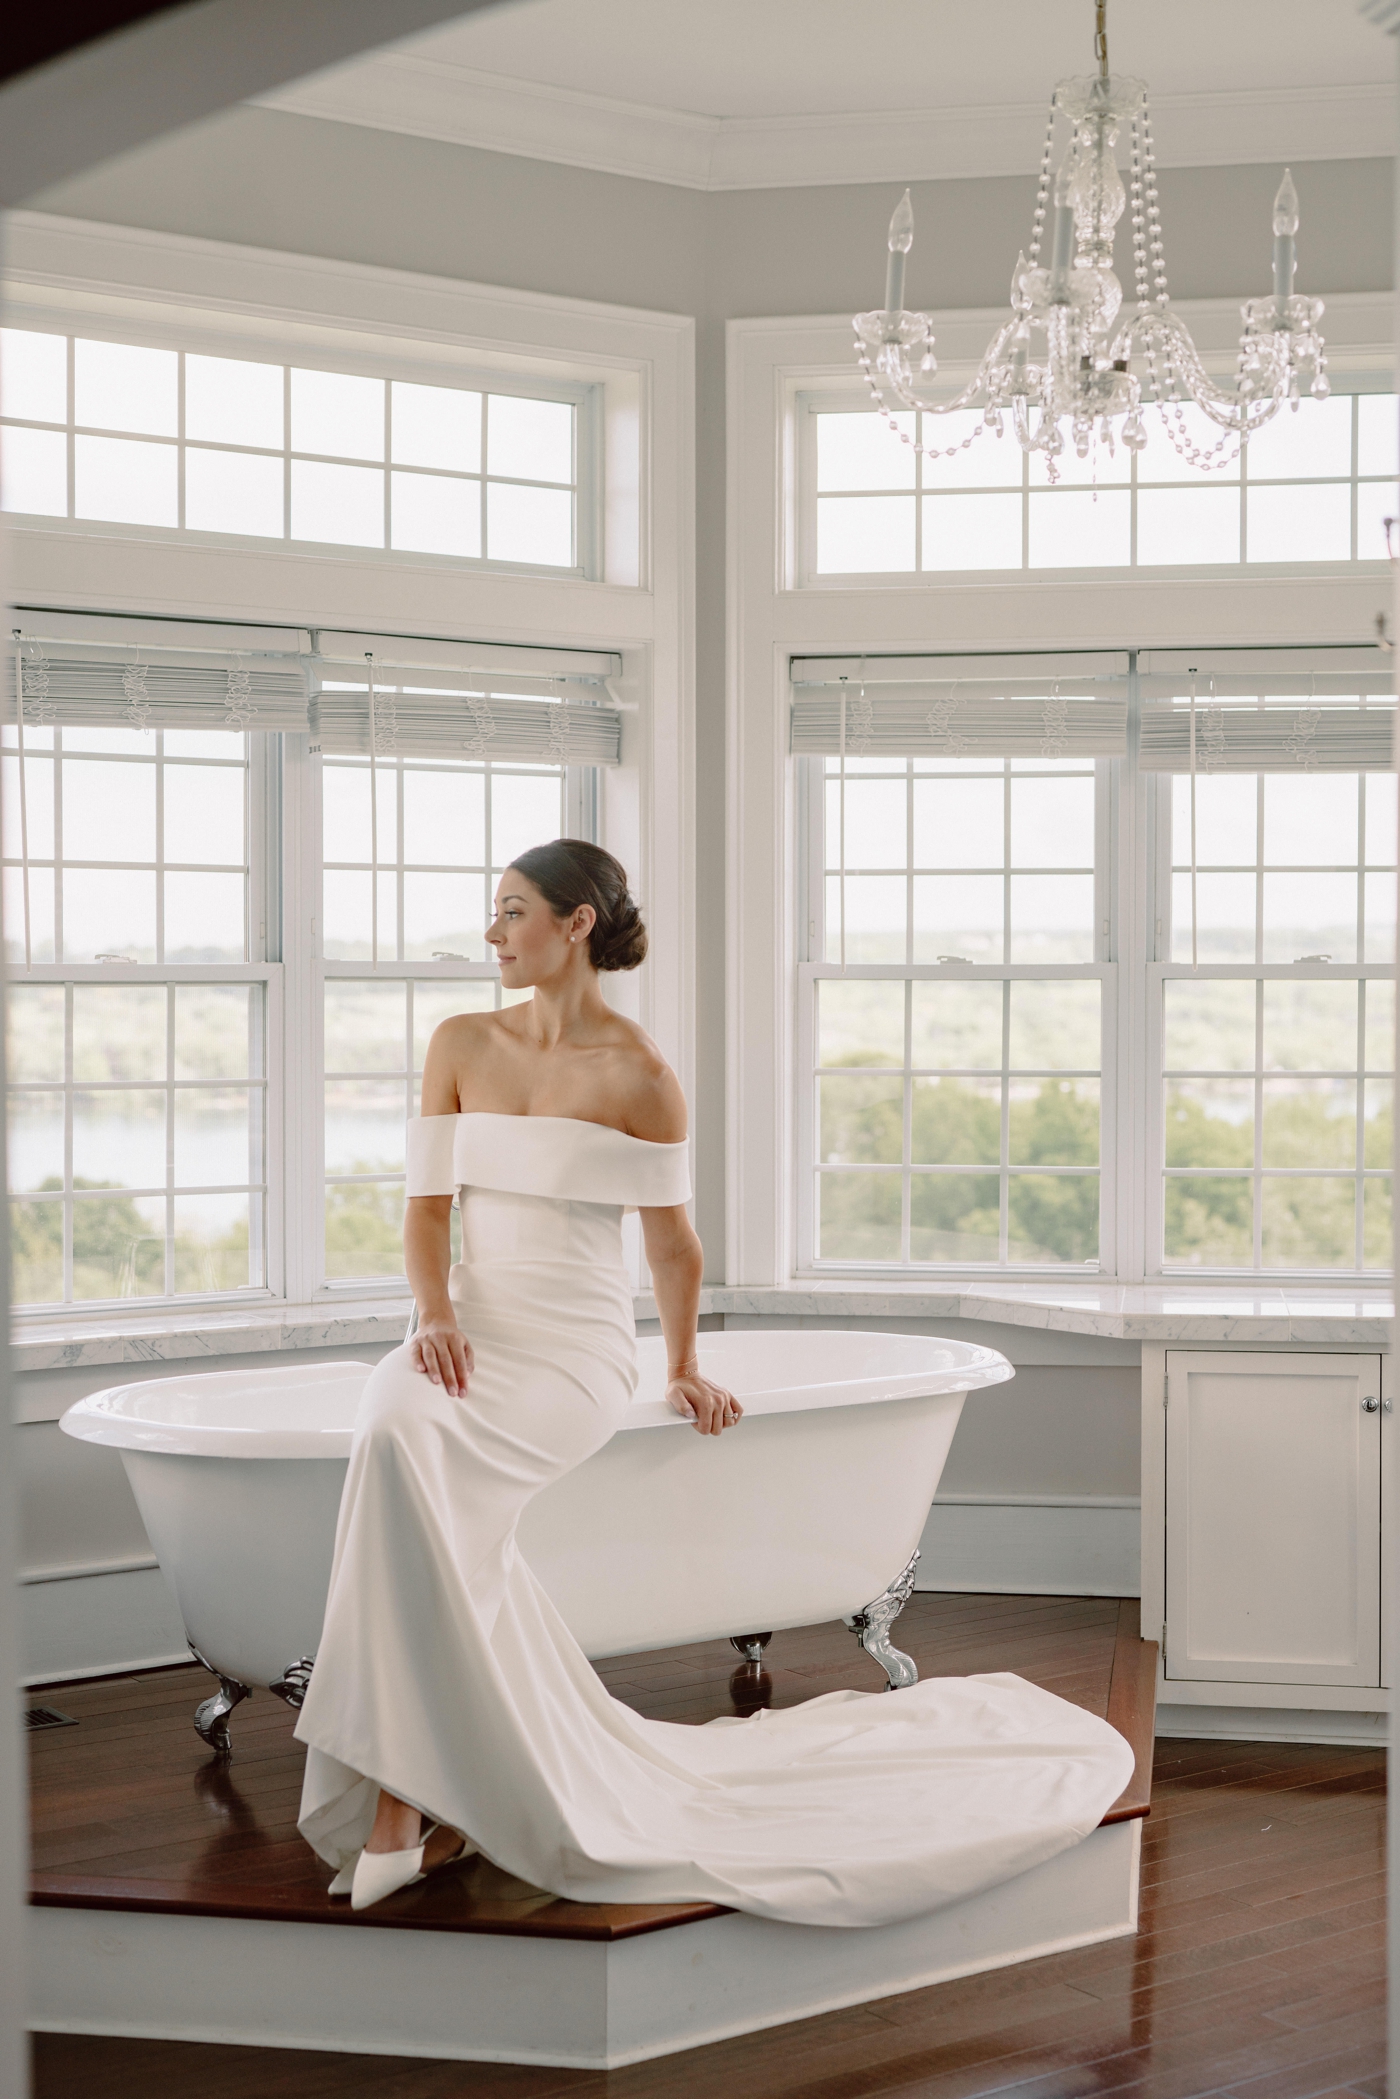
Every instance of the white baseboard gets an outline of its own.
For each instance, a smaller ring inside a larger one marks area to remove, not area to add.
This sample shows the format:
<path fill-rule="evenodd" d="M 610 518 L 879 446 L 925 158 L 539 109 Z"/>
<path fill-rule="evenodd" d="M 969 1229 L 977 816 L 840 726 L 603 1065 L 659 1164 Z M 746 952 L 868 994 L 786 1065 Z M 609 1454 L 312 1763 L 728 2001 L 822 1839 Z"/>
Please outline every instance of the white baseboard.
<path fill-rule="evenodd" d="M 21 1632 L 22 1683 L 28 1685 L 106 1675 L 190 1660 L 182 1620 L 160 1569 L 153 1567 L 53 1580 L 28 1580 L 18 1591 Z"/>
<path fill-rule="evenodd" d="M 936 1500 L 920 1541 L 921 1557 L 915 1585 L 918 1590 L 1002 1593 L 1127 1596 L 1140 1595 L 1140 1504 L 1127 1498 L 1039 1499 L 966 1495 Z"/>
<path fill-rule="evenodd" d="M 1099 1827 L 1079 1844 L 1010 1881 L 905 1923 L 849 1931 L 780 1923 L 736 1913 L 608 1942 L 539 1938 L 41 1906 L 30 1909 L 29 2024 L 38 2030 L 608 2070 L 915 1989 L 1131 1934 L 1137 1924 L 1140 1820 Z M 1133 2012 L 1123 1999 L 1121 2047 L 1130 2046 Z"/>
<path fill-rule="evenodd" d="M 1383 1712 L 1355 1712 L 1312 1709 L 1158 1704 L 1154 1729 L 1157 1737 L 1353 1746 L 1387 1746 L 1391 1716 Z"/>

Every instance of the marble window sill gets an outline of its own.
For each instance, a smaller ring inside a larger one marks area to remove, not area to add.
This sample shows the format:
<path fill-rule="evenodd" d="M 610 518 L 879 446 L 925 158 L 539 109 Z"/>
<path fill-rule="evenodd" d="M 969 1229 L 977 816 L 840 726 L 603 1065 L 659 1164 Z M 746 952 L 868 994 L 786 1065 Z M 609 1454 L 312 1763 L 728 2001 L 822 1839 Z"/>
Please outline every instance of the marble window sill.
<path fill-rule="evenodd" d="M 1394 1303 L 1391 1290 L 1084 1284 L 1056 1287 L 998 1282 L 882 1282 L 805 1280 L 774 1288 L 708 1287 L 702 1294 L 701 1313 L 752 1317 L 855 1318 L 959 1318 L 1123 1341 L 1197 1343 L 1244 1342 L 1387 1348 Z M 125 1311 L 105 1317 L 16 1323 L 11 1362 L 17 1371 L 132 1365 L 313 1349 L 395 1344 L 404 1336 L 409 1306 L 401 1297 L 301 1306 L 273 1305 L 189 1313 Z M 638 1320 L 655 1320 L 655 1304 L 648 1293 L 634 1298 Z"/>

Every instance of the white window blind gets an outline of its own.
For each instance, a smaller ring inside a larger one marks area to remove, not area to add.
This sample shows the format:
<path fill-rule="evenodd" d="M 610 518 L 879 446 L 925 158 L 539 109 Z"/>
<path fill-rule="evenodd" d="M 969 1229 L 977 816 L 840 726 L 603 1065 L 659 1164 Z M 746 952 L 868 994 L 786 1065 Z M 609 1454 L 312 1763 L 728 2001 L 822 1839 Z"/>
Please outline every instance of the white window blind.
<path fill-rule="evenodd" d="M 1144 653 L 1138 661 L 1142 706 L 1139 764 L 1146 771 L 1169 773 L 1356 772 L 1394 769 L 1394 672 L 1389 654 L 1374 648 L 1315 650 L 1172 652 Z"/>
<path fill-rule="evenodd" d="M 1128 665 L 1126 655 L 1106 652 L 1100 655 L 978 657 L 794 658 L 791 665 L 792 693 L 790 747 L 794 754 L 890 757 L 1075 759 L 1123 755 L 1126 749 Z"/>
<path fill-rule="evenodd" d="M 401 638 L 319 633 L 312 682 L 311 721 L 313 741 L 322 751 L 340 755 L 399 756 L 595 766 L 618 765 L 621 755 L 621 712 L 611 699 L 607 681 L 620 671 L 620 659 L 613 653 L 411 642 Z"/>
<path fill-rule="evenodd" d="M 621 717 L 605 686 L 620 670 L 620 658 L 609 652 L 530 648 L 419 639 L 67 615 L 41 616 L 14 630 L 10 699 L 22 693 L 22 724 L 83 728 L 222 729 L 309 733 L 322 749 L 336 753 L 600 765 L 620 763 Z"/>
<path fill-rule="evenodd" d="M 57 620 L 31 617 L 12 631 L 11 706 L 22 693 L 22 723 L 61 727 L 211 730 L 215 729 L 305 732 L 307 725 L 306 635 L 298 631 L 76 617 Z"/>

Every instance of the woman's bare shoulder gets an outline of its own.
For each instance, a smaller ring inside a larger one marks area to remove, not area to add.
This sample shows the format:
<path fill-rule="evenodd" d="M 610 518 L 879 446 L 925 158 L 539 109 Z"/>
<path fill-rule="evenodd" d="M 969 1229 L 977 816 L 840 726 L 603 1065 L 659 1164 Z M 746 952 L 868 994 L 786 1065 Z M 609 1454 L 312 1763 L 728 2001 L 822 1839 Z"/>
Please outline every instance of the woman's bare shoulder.
<path fill-rule="evenodd" d="M 487 1047 L 498 1026 L 499 1016 L 494 1012 L 470 1012 L 446 1017 L 433 1031 L 425 1057 L 422 1086 L 422 1111 L 424 1115 L 457 1113 L 459 1106 L 459 1080 L 472 1063 Z"/>
<path fill-rule="evenodd" d="M 688 1129 L 686 1103 L 677 1078 L 652 1038 L 635 1023 L 627 1021 L 628 1040 L 619 1053 L 625 1085 L 624 1109 L 627 1133 L 651 1142 L 675 1144 L 684 1140 Z"/>

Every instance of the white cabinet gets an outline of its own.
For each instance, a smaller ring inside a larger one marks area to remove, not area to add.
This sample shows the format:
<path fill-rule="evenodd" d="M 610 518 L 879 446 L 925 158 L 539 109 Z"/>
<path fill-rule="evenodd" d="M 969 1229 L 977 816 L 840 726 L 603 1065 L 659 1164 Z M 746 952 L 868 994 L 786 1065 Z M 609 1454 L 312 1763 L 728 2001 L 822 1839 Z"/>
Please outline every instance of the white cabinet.
<path fill-rule="evenodd" d="M 1165 1459 L 1165 1683 L 1366 1688 L 1381 1686 L 1381 1580 L 1382 1392 L 1379 1356 L 1168 1352 Z"/>

